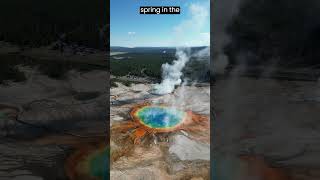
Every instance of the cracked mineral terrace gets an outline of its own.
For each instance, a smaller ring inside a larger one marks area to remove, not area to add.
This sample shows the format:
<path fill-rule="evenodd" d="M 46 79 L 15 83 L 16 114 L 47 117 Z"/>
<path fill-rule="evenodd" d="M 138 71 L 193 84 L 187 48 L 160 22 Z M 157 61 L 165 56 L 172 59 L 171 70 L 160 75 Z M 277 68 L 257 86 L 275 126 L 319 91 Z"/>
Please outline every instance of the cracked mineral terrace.
<path fill-rule="evenodd" d="M 68 159 L 80 151 L 84 151 L 85 147 L 96 147 L 91 144 L 100 144 L 105 141 L 106 135 L 106 123 L 107 115 L 106 111 L 108 94 L 107 92 L 108 85 L 100 82 L 105 82 L 108 77 L 108 72 L 98 70 L 81 73 L 74 71 L 69 71 L 67 79 L 63 80 L 57 80 L 49 78 L 35 70 L 27 67 L 20 67 L 26 73 L 27 81 L 17 83 L 11 82 L 6 85 L 0 85 L 0 126 L 1 130 L 0 138 L 2 143 L 0 145 L 0 180 L 23 179 L 45 180 L 70 179 L 70 173 L 67 173 L 68 168 L 64 168 Z"/>
<path fill-rule="evenodd" d="M 154 134 L 155 130 L 151 130 L 151 135 L 143 138 L 139 144 L 135 144 L 129 140 L 134 131 L 124 131 L 120 133 L 115 130 L 124 125 L 126 130 L 126 123 L 132 120 L 129 114 L 137 105 L 146 102 L 153 104 L 164 104 L 178 108 L 185 111 L 189 110 L 197 114 L 209 117 L 210 97 L 210 85 L 200 87 L 192 86 L 188 86 L 180 87 L 173 93 L 161 96 L 148 96 L 154 84 L 134 84 L 129 87 L 118 83 L 118 87 L 111 88 L 111 102 L 115 102 L 111 107 L 110 115 L 111 119 L 111 138 L 110 142 L 111 148 L 111 169 L 110 173 L 111 179 L 127 180 L 140 178 L 149 179 L 190 179 L 194 178 L 209 179 L 210 163 L 210 137 L 209 124 L 203 125 L 205 126 L 194 131 L 189 131 L 186 129 L 173 130 L 169 132 L 165 132 Z M 189 98 L 180 102 L 184 103 L 177 103 L 178 100 L 187 96 Z M 117 106 L 116 101 L 128 102 Z M 203 138 L 200 140 L 196 138 L 201 137 Z M 142 116 L 148 112 L 143 112 Z M 203 128 L 204 131 L 198 130 Z M 144 118 L 151 118 L 146 116 Z"/>

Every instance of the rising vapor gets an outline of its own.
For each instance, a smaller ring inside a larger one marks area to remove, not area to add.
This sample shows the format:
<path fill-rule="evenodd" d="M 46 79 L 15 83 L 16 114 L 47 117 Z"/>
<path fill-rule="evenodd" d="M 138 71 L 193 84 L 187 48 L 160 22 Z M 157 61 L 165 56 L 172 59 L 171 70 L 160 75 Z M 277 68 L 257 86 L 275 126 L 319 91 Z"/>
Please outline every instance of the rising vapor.
<path fill-rule="evenodd" d="M 191 45 L 197 45 L 203 43 L 209 45 L 210 40 L 210 36 L 206 33 L 201 32 L 203 28 L 209 21 L 209 14 L 210 10 L 209 1 L 204 4 L 189 4 L 189 11 L 191 15 L 190 18 L 183 21 L 181 23 L 174 27 L 175 39 L 176 40 L 175 45 L 185 47 L 185 48 L 176 48 L 176 57 L 177 59 L 172 62 L 172 64 L 167 63 L 162 65 L 162 80 L 160 84 L 156 84 L 154 87 L 153 93 L 161 95 L 166 94 L 173 92 L 176 86 L 181 85 L 182 81 L 181 77 L 183 75 L 182 71 L 185 66 L 192 56 L 190 52 L 191 52 L 190 48 L 186 48 Z M 189 41 L 186 39 L 190 33 L 206 34 L 205 39 L 201 39 L 195 42 L 194 40 Z M 198 56 L 205 55 L 207 51 L 202 51 L 195 55 Z"/>
<path fill-rule="evenodd" d="M 166 94 L 170 93 L 174 90 L 176 85 L 180 85 L 182 83 L 181 76 L 183 75 L 182 71 L 188 61 L 189 61 L 190 57 L 189 53 L 187 49 L 183 50 L 181 49 L 177 49 L 176 54 L 177 59 L 175 60 L 174 60 L 172 64 L 168 64 L 168 63 L 162 65 L 162 77 L 163 79 L 161 83 L 154 86 L 154 93 L 157 94 Z"/>

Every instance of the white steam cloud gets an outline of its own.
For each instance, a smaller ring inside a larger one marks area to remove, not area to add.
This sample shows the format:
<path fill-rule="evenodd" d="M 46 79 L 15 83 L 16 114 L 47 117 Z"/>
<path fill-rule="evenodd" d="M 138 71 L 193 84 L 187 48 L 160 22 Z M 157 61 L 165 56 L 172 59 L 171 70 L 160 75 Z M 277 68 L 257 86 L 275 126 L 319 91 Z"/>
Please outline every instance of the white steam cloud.
<path fill-rule="evenodd" d="M 174 31 L 176 39 L 175 40 L 175 45 L 184 47 L 184 46 L 208 45 L 210 41 L 210 37 L 209 33 L 203 33 L 203 29 L 209 22 L 209 3 L 207 4 L 190 4 L 189 7 L 190 14 L 190 18 L 183 21 L 181 23 L 174 27 Z M 153 93 L 158 94 L 167 94 L 173 92 L 176 86 L 180 85 L 182 82 L 181 78 L 183 74 L 182 71 L 185 66 L 192 56 L 189 48 L 177 48 L 176 53 L 176 57 L 177 59 L 172 62 L 172 64 L 167 63 L 162 65 L 162 81 L 160 84 L 156 84 L 154 87 Z M 191 34 L 201 34 L 204 38 L 196 40 L 192 40 L 186 39 Z M 195 53 L 195 57 L 207 55 L 208 49 L 203 50 L 205 51 L 201 51 L 196 54 Z"/>
<path fill-rule="evenodd" d="M 176 55 L 177 59 L 173 61 L 172 65 L 167 63 L 162 65 L 162 77 L 163 79 L 161 83 L 154 86 L 154 90 L 153 93 L 161 95 L 164 94 L 168 94 L 174 91 L 175 87 L 179 85 L 183 82 L 181 78 L 183 74 L 182 71 L 191 58 L 191 57 L 198 61 L 207 60 L 211 60 L 209 59 L 210 53 L 210 47 L 207 47 L 203 49 L 196 52 L 192 54 L 190 48 L 177 48 Z"/>
<path fill-rule="evenodd" d="M 172 64 L 168 64 L 168 63 L 162 65 L 162 77 L 163 79 L 161 83 L 154 86 L 154 93 L 159 94 L 167 94 L 173 92 L 174 89 L 176 85 L 180 85 L 182 83 L 181 76 L 183 75 L 182 72 L 183 69 L 190 58 L 188 51 L 189 50 L 185 50 L 177 49 L 176 54 L 177 60 L 174 60 Z"/>

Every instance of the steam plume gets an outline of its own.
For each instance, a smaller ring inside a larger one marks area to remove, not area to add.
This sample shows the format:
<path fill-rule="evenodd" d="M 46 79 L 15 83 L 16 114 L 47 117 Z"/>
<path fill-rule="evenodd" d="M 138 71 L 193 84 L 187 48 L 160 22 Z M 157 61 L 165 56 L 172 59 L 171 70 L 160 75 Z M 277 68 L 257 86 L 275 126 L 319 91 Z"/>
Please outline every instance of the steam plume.
<path fill-rule="evenodd" d="M 154 88 L 154 93 L 159 94 L 167 94 L 173 92 L 174 89 L 176 85 L 180 85 L 182 83 L 181 76 L 183 75 L 182 72 L 183 69 L 190 58 L 188 49 L 184 50 L 180 49 L 177 49 L 176 54 L 177 59 L 175 60 L 174 60 L 172 64 L 168 64 L 168 63 L 162 65 L 162 76 L 163 80 L 160 84 L 156 84 Z"/>
<path fill-rule="evenodd" d="M 203 29 L 207 22 L 209 22 L 209 2 L 202 4 L 190 4 L 189 7 L 190 14 L 190 18 L 183 21 L 179 24 L 173 28 L 175 35 L 175 45 L 180 46 L 190 46 L 190 44 L 194 45 L 207 44 L 209 45 L 210 38 L 209 33 L 202 32 Z M 182 80 L 181 78 L 183 74 L 182 71 L 185 66 L 192 56 L 190 52 L 190 48 L 177 48 L 176 53 L 176 57 L 177 59 L 172 62 L 172 64 L 167 63 L 162 65 L 162 82 L 155 85 L 153 93 L 158 94 L 167 94 L 173 92 L 176 86 L 181 84 Z M 200 34 L 205 35 L 203 39 L 191 40 L 187 38 L 190 37 L 190 34 Z M 202 56 L 208 51 L 202 51 L 195 55 L 195 57 L 198 58 L 198 56 Z"/>

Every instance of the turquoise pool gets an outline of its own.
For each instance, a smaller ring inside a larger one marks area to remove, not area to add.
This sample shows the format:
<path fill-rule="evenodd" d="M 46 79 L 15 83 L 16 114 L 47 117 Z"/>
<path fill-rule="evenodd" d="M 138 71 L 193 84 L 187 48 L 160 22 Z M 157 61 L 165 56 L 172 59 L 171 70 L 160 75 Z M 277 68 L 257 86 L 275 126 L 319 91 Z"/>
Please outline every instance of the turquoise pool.
<path fill-rule="evenodd" d="M 178 126 L 183 120 L 186 114 L 185 112 L 174 108 L 159 106 L 146 106 L 136 111 L 135 115 L 139 120 L 142 124 L 151 128 L 158 128 L 162 129 L 171 128 Z"/>

